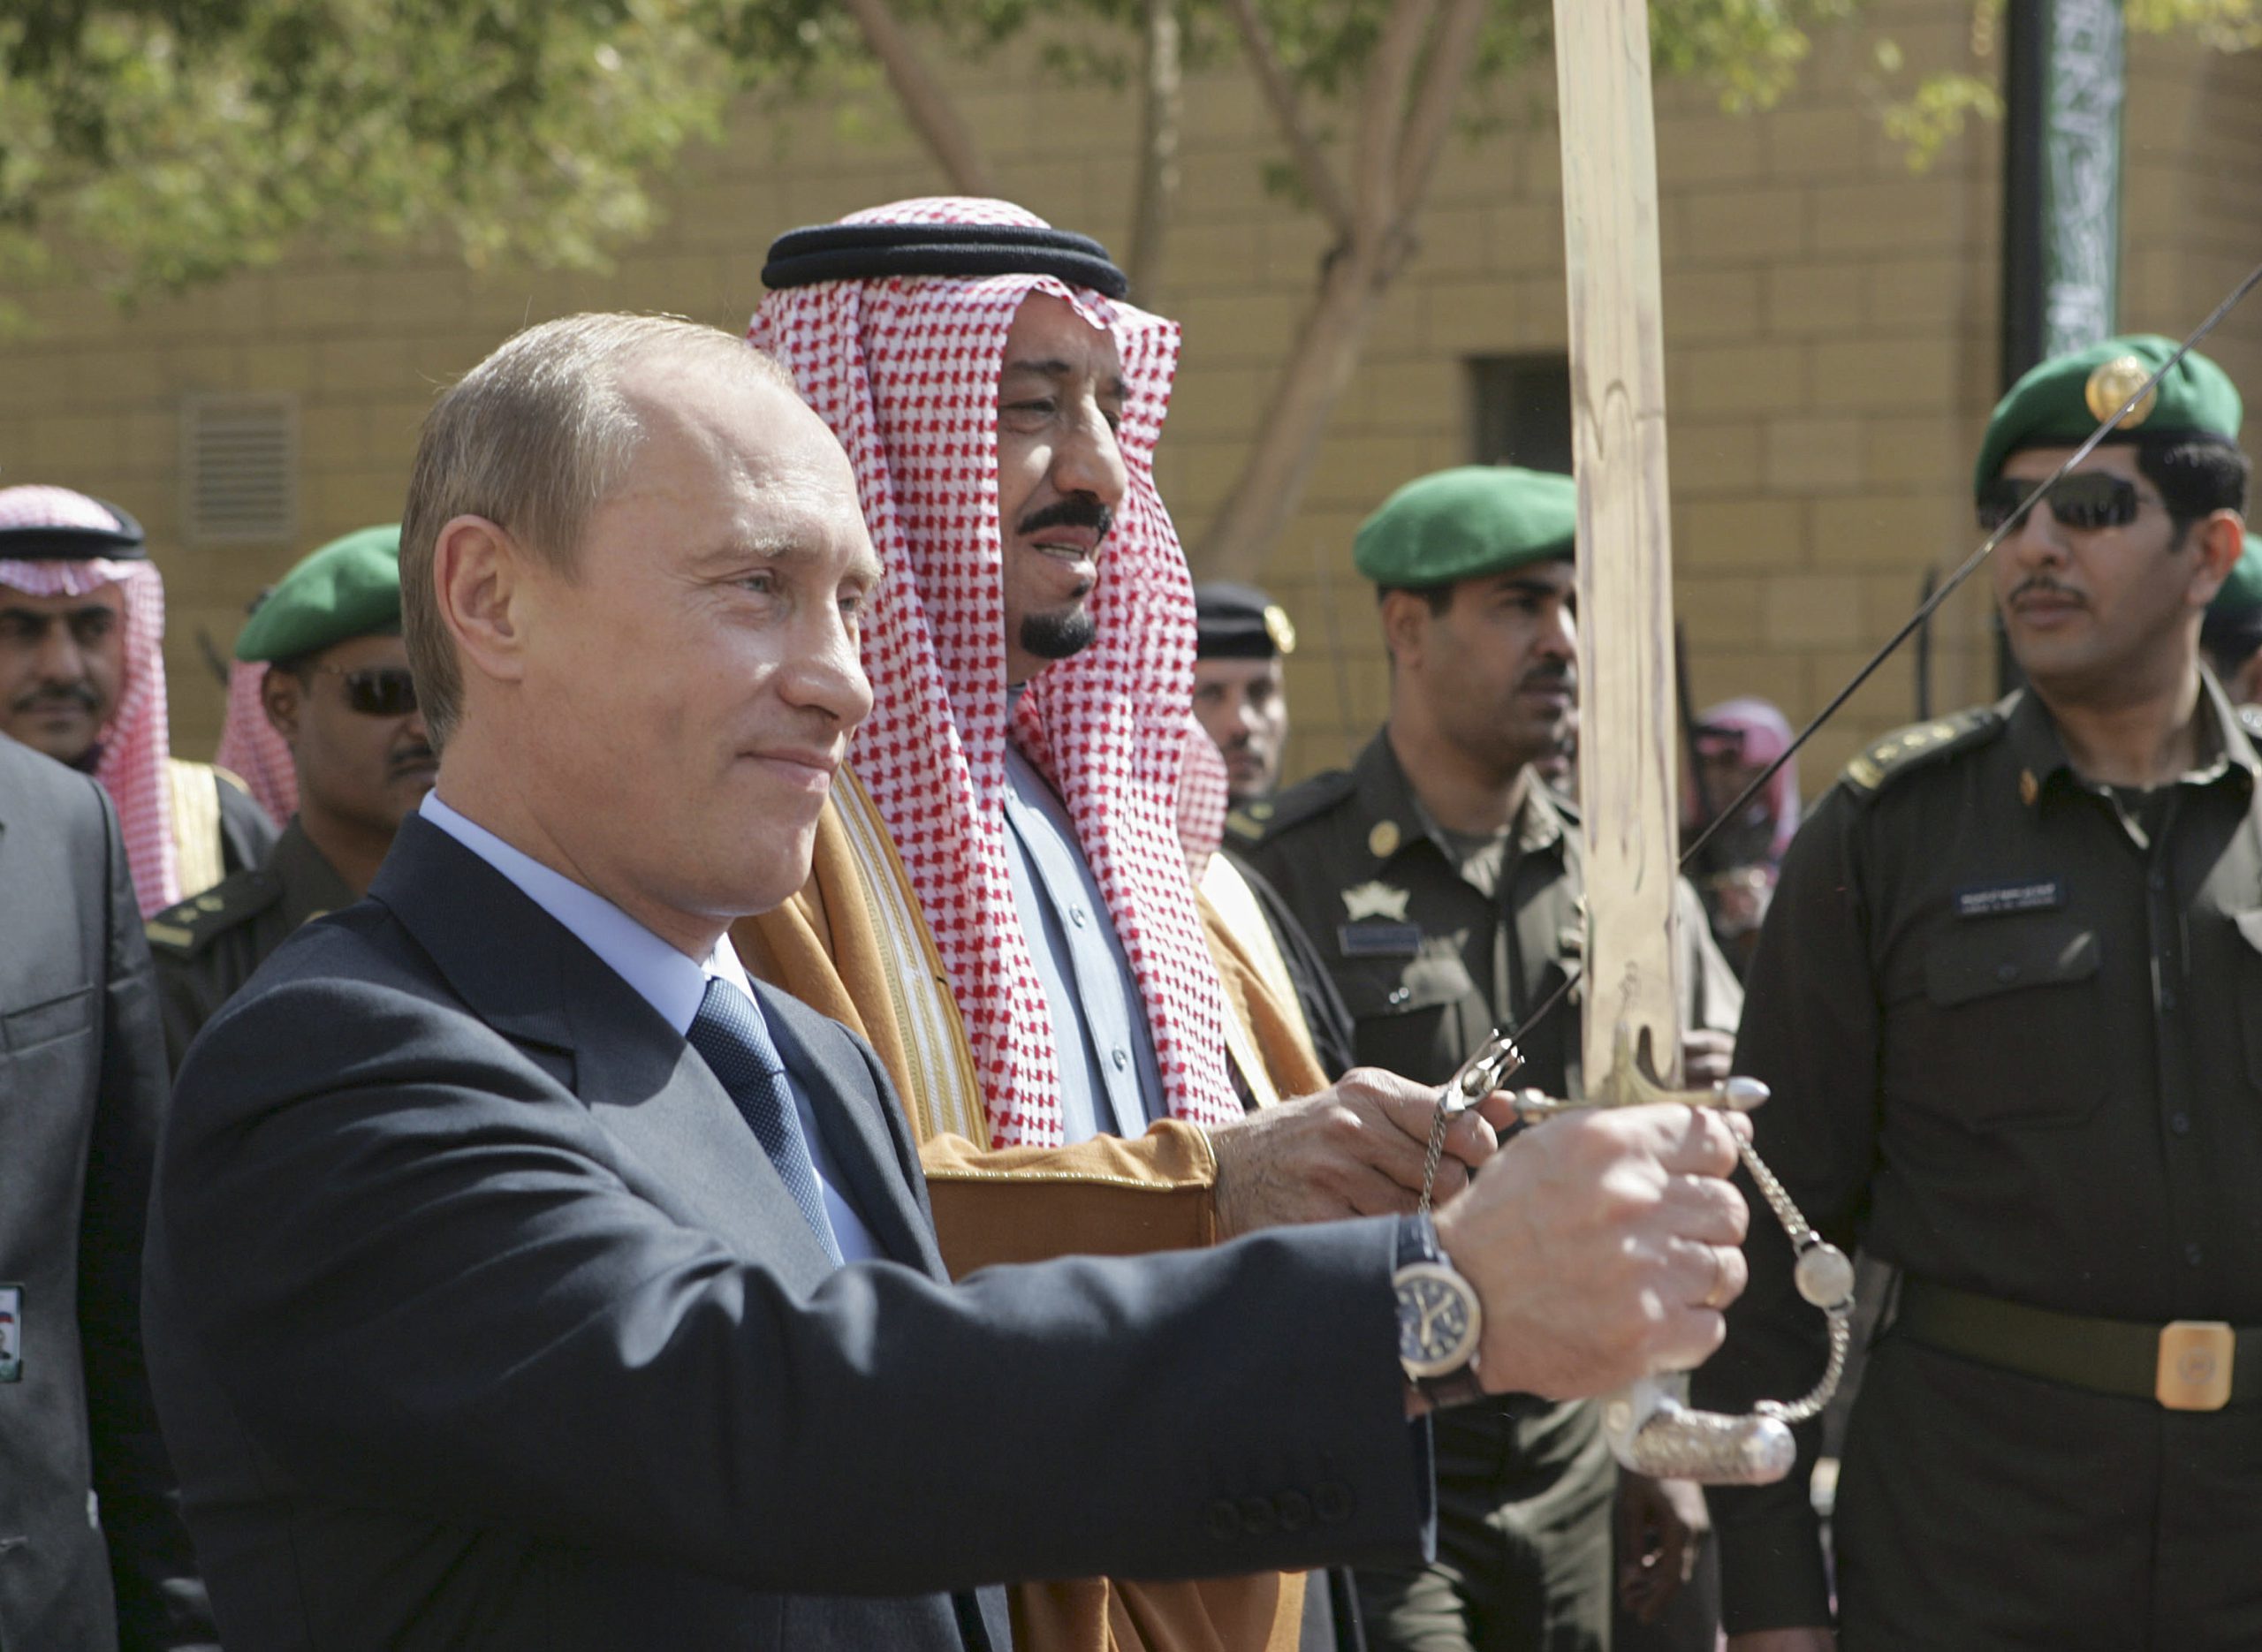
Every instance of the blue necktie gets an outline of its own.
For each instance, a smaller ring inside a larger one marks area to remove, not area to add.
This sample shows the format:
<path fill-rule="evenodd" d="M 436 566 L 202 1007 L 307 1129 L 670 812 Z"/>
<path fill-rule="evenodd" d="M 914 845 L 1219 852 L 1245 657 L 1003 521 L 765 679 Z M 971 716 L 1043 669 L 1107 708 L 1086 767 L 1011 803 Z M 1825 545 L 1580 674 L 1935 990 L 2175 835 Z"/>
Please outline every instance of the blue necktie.
<path fill-rule="evenodd" d="M 824 1194 L 780 1058 L 756 1004 L 746 994 L 720 977 L 710 977 L 687 1038 L 728 1091 L 831 1259 L 838 1265 L 843 1259 L 824 1203 Z"/>

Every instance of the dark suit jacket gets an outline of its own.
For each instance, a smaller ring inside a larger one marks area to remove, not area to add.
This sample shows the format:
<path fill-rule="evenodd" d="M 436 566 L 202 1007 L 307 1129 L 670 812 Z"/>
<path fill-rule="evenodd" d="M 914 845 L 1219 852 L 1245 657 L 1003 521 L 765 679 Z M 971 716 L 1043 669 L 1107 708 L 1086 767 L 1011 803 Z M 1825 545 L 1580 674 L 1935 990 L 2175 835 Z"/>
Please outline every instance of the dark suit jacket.
<path fill-rule="evenodd" d="M 0 736 L 0 1282 L 22 1289 L 21 1380 L 0 1386 L 0 1648 L 97 1652 L 121 1644 L 131 1652 L 210 1641 L 210 1622 L 148 1394 L 138 1320 L 144 1211 L 166 1075 L 147 953 L 115 815 L 97 784 Z M 88 1489 L 99 1494 L 102 1530 L 88 1521 Z"/>
<path fill-rule="evenodd" d="M 160 1159 L 145 1309 L 160 1406 L 231 1652 L 341 1648 L 958 1648 L 1007 1641 L 996 1583 L 1038 1576 L 1178 1576 L 1282 1569 L 1415 1551 L 1427 1511 L 1426 1471 L 1400 1418 L 1388 1221 L 1309 1230 L 1202 1254 L 996 1269 L 951 1287 L 932 1247 L 916 1156 L 877 1058 L 846 1030 L 765 987 L 761 1003 L 853 1199 L 893 1260 L 831 1269 L 790 1195 L 709 1068 L 626 983 L 475 854 L 412 816 L 367 901 L 300 930 L 208 1027 L 188 1055 Z"/>

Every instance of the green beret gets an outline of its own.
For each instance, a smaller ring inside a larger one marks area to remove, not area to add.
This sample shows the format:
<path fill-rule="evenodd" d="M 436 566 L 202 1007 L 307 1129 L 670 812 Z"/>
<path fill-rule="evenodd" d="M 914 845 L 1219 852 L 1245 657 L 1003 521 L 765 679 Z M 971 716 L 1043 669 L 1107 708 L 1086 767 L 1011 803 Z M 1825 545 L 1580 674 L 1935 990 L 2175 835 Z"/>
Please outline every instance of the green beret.
<path fill-rule="evenodd" d="M 401 622 L 399 577 L 399 527 L 396 524 L 365 528 L 330 542 L 297 563 L 256 607 L 237 638 L 235 655 L 244 662 L 274 662 L 303 656 L 358 636 L 397 631 Z"/>
<path fill-rule="evenodd" d="M 2209 604 L 2209 618 L 2238 616 L 2262 611 L 2262 535 L 2248 532 L 2241 557 Z"/>
<path fill-rule="evenodd" d="M 1987 425 L 1973 475 L 1975 491 L 1986 487 L 2013 452 L 2033 447 L 2076 447 L 2089 437 L 2178 348 L 2175 341 L 2154 335 L 2132 335 L 2110 339 L 2041 363 L 2023 375 L 1999 402 Z M 2194 352 L 2188 353 L 2118 428 L 2116 433 L 2200 433 L 2235 442 L 2242 423 L 2243 401 L 2228 375 L 2213 361 Z"/>
<path fill-rule="evenodd" d="M 1501 466 L 1457 467 L 1418 479 L 1399 489 L 1360 527 L 1354 542 L 1354 561 L 1360 572 L 1378 585 L 1421 588 L 1574 556 L 1577 520 L 1576 485 L 1568 475 Z"/>

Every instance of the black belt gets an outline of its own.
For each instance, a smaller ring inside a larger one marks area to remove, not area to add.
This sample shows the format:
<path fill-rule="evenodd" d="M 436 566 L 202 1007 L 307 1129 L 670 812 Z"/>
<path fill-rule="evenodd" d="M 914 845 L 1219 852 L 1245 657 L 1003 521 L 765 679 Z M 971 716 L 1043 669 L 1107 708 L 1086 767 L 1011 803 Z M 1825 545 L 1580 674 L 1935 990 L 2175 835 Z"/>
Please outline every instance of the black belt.
<path fill-rule="evenodd" d="M 2213 1412 L 2228 1404 L 2262 1401 L 2262 1328 L 2236 1328 L 2221 1322 L 2177 1321 L 2164 1325 L 2059 1313 L 1906 1276 L 1893 1329 L 1932 1347 L 2026 1375 L 2112 1395 L 2154 1399 L 2166 1409 Z"/>

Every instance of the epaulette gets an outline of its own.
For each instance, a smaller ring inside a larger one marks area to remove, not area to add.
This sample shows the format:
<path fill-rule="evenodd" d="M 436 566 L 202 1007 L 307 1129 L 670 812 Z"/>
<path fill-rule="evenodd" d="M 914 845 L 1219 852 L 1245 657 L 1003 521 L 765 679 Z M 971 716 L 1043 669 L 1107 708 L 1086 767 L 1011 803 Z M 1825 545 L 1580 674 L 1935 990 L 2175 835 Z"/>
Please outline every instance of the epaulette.
<path fill-rule="evenodd" d="M 1348 770 L 1331 770 L 1305 780 L 1272 798 L 1245 805 L 1227 815 L 1227 834 L 1241 844 L 1252 846 L 1338 805 L 1355 792 L 1355 780 Z"/>
<path fill-rule="evenodd" d="M 1959 751 L 1968 749 L 1996 738 L 2008 724 L 2000 710 L 1993 706 L 1979 706 L 1942 718 L 1909 725 L 1880 738 L 1846 766 L 1842 777 L 1851 792 L 1860 798 L 1872 797 L 1891 783 Z"/>
<path fill-rule="evenodd" d="M 217 936 L 267 910 L 283 897 L 282 882 L 257 868 L 237 873 L 214 887 L 157 913 L 145 921 L 145 935 L 153 951 L 179 959 L 193 959 L 207 948 Z"/>

